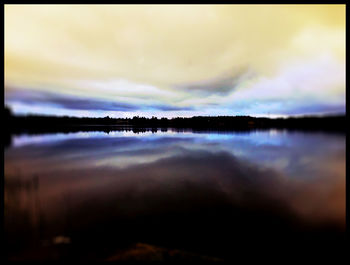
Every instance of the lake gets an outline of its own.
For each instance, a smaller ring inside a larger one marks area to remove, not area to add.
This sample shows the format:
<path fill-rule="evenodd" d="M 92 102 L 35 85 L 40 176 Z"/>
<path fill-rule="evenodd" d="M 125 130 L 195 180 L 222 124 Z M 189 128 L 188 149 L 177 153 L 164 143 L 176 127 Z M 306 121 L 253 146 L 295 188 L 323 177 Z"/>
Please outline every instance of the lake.
<path fill-rule="evenodd" d="M 242 132 L 209 132 L 177 131 L 170 129 L 146 130 L 140 131 L 125 130 L 108 132 L 87 132 L 13 136 L 11 143 L 5 150 L 5 189 L 5 236 L 7 257 L 12 260 L 128 260 L 137 257 L 159 260 L 178 259 L 231 260 L 238 256 L 266 253 L 272 251 L 317 251 L 318 255 L 325 249 L 341 248 L 345 233 L 345 168 L 346 136 L 341 133 L 305 132 L 277 130 Z"/>

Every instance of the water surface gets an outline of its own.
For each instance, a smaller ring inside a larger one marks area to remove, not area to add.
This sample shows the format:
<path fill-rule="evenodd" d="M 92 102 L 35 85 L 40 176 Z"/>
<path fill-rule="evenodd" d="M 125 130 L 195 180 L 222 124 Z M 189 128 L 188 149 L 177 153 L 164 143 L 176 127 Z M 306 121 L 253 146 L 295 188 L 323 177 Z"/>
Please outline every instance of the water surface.
<path fill-rule="evenodd" d="M 170 129 L 137 133 L 132 131 L 90 132 L 20 136 L 13 137 L 11 146 L 5 150 L 5 233 L 7 245 L 7 254 L 10 259 L 103 259 L 123 257 L 118 253 L 137 244 L 144 244 L 227 260 L 241 253 L 262 251 L 271 246 L 283 249 L 314 245 L 326 248 L 339 243 L 343 237 L 345 229 L 345 134 L 310 133 L 271 130 L 240 133 L 214 133 L 176 132 Z"/>

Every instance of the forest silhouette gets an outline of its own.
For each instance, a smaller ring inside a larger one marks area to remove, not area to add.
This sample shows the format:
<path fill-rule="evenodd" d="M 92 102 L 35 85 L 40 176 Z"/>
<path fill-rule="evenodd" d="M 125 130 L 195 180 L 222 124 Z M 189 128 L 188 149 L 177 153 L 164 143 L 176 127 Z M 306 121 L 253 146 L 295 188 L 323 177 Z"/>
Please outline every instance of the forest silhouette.
<path fill-rule="evenodd" d="M 317 130 L 335 132 L 345 132 L 346 115 L 318 116 L 305 116 L 299 117 L 277 118 L 242 116 L 196 116 L 188 118 L 180 117 L 170 118 L 172 119 L 154 117 L 150 118 L 135 116 L 132 118 L 111 118 L 108 116 L 102 118 L 88 117 L 55 116 L 33 115 L 14 115 L 9 107 L 5 106 L 4 111 L 6 131 L 11 134 L 16 134 L 24 132 L 29 133 L 65 132 L 88 131 L 103 131 L 107 132 L 115 130 L 128 129 L 132 127 L 135 132 L 139 132 L 151 130 L 155 133 L 158 129 L 165 130 L 166 128 L 185 129 L 190 129 L 196 131 L 245 131 L 271 129 L 285 129 L 294 130 L 313 131 Z"/>

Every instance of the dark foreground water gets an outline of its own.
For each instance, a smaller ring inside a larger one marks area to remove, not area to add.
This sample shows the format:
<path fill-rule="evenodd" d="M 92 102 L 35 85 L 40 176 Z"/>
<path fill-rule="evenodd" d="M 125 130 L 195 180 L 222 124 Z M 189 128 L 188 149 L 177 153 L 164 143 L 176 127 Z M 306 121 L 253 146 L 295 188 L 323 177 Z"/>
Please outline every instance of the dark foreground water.
<path fill-rule="evenodd" d="M 148 260 L 201 259 L 213 261 L 234 260 L 238 257 L 250 258 L 284 253 L 286 258 L 302 251 L 319 257 L 326 253 L 338 256 L 344 252 L 345 218 L 345 134 L 337 134 L 292 132 L 275 130 L 243 133 L 211 133 L 175 132 L 170 129 L 166 131 L 135 133 L 131 131 L 99 132 L 87 132 L 13 137 L 11 146 L 5 149 L 5 207 L 4 211 L 6 252 L 7 258 L 13 260 L 42 259 L 57 260 L 126 260 L 139 259 Z"/>

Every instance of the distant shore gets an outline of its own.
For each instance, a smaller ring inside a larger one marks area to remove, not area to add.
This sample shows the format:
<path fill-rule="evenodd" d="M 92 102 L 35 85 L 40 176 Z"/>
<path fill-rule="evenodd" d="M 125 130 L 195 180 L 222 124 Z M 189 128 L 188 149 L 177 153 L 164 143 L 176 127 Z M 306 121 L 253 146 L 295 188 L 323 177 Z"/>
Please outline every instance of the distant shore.
<path fill-rule="evenodd" d="M 260 118 L 247 116 L 197 116 L 189 118 L 183 118 L 179 117 L 170 119 L 153 117 L 151 118 L 140 117 L 126 118 L 112 118 L 108 117 L 100 118 L 87 118 L 31 115 L 23 116 L 14 116 L 9 109 L 5 107 L 5 115 L 6 131 L 11 134 L 28 133 L 72 132 L 85 131 L 97 131 L 130 130 L 138 131 L 149 130 L 155 131 L 170 128 L 182 130 L 187 129 L 198 131 L 244 131 L 274 129 L 286 129 L 293 130 L 314 131 L 345 132 L 346 128 L 346 115 L 321 116 L 290 117 L 288 118 L 268 118 L 264 117 Z"/>

